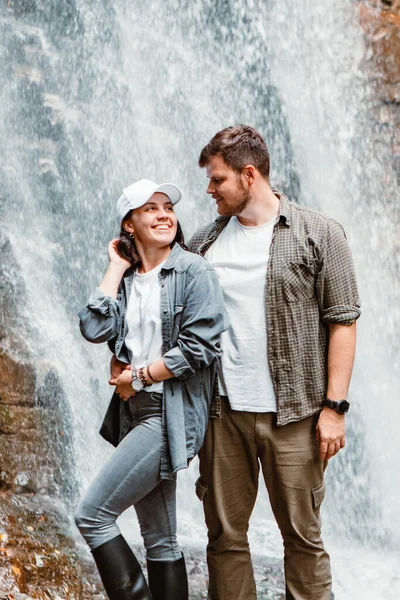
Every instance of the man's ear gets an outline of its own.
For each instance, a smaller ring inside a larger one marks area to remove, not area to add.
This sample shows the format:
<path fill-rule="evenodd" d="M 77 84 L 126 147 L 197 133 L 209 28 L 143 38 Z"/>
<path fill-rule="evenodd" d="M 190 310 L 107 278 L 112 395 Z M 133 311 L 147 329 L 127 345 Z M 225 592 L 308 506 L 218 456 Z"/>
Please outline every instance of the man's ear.
<path fill-rule="evenodd" d="M 249 164 L 244 167 L 242 172 L 249 186 L 253 184 L 255 179 L 256 169 L 253 165 Z"/>

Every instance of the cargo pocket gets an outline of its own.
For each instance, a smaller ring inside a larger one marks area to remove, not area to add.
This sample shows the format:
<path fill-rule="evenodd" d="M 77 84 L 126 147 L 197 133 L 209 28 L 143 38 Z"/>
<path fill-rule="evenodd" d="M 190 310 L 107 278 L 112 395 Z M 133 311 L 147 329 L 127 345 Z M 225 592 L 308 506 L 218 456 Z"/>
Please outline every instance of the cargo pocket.
<path fill-rule="evenodd" d="M 324 499 L 325 495 L 325 485 L 323 481 L 320 485 L 315 488 L 312 489 L 313 503 L 313 508 L 315 509 L 319 509 L 321 504 Z"/>
<path fill-rule="evenodd" d="M 316 262 L 312 261 L 308 263 L 304 263 L 290 262 L 285 266 L 283 274 L 283 292 L 285 297 L 288 302 L 300 302 L 312 298 L 315 294 L 315 276 Z"/>
<path fill-rule="evenodd" d="M 195 488 L 196 494 L 199 500 L 203 501 L 205 495 L 208 489 L 208 487 L 204 484 L 203 483 L 200 478 L 198 478 L 195 484 Z"/>
<path fill-rule="evenodd" d="M 315 542 L 319 541 L 321 534 L 321 527 L 320 508 L 325 496 L 325 485 L 323 481 L 320 485 L 312 489 L 312 510 L 310 511 L 310 515 L 308 527 L 308 539 Z"/>

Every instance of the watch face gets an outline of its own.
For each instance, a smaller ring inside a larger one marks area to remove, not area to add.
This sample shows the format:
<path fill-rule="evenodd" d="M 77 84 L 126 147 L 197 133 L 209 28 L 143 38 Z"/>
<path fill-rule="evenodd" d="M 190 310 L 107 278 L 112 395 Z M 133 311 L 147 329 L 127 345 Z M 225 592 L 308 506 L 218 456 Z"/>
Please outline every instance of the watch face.
<path fill-rule="evenodd" d="M 144 386 L 143 387 L 143 383 L 139 380 L 141 379 L 133 379 L 131 384 L 134 391 L 138 392 L 142 390 Z"/>
<path fill-rule="evenodd" d="M 344 400 L 343 400 L 338 403 L 338 412 L 341 412 L 339 413 L 344 414 L 348 412 L 349 408 L 350 405 L 348 401 Z"/>

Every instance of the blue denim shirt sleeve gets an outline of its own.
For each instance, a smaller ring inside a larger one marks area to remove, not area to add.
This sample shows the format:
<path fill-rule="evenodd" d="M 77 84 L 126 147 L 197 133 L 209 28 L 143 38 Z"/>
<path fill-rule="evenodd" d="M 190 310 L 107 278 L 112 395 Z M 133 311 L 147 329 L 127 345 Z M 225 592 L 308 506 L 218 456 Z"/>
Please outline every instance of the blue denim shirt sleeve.
<path fill-rule="evenodd" d="M 185 379 L 194 375 L 196 370 L 208 366 L 221 354 L 220 341 L 221 333 L 228 328 L 228 321 L 224 309 L 223 295 L 217 274 L 212 267 L 208 266 L 199 271 L 192 279 L 185 289 L 185 300 L 180 317 L 179 331 L 175 346 L 165 353 L 162 357 L 165 365 L 177 379 Z"/>
<path fill-rule="evenodd" d="M 107 296 L 97 287 L 93 294 L 91 295 L 87 304 L 78 314 L 80 322 L 80 331 L 85 339 L 93 343 L 103 343 L 117 336 L 119 330 L 120 322 L 118 302 L 114 298 Z"/>

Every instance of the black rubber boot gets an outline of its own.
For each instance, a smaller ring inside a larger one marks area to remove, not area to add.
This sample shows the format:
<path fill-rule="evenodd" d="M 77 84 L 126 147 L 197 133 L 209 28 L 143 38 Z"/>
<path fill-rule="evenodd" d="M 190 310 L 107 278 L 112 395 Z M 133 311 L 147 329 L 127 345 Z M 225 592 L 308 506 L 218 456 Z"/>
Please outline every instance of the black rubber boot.
<path fill-rule="evenodd" d="M 92 553 L 102 580 L 105 589 L 110 600 L 153 600 L 150 591 L 143 574 L 141 567 L 129 546 L 121 534 L 115 538 L 93 550 Z"/>
<path fill-rule="evenodd" d="M 188 600 L 188 582 L 184 557 L 182 556 L 179 560 L 170 562 L 147 560 L 147 564 L 149 584 L 153 600 Z"/>

